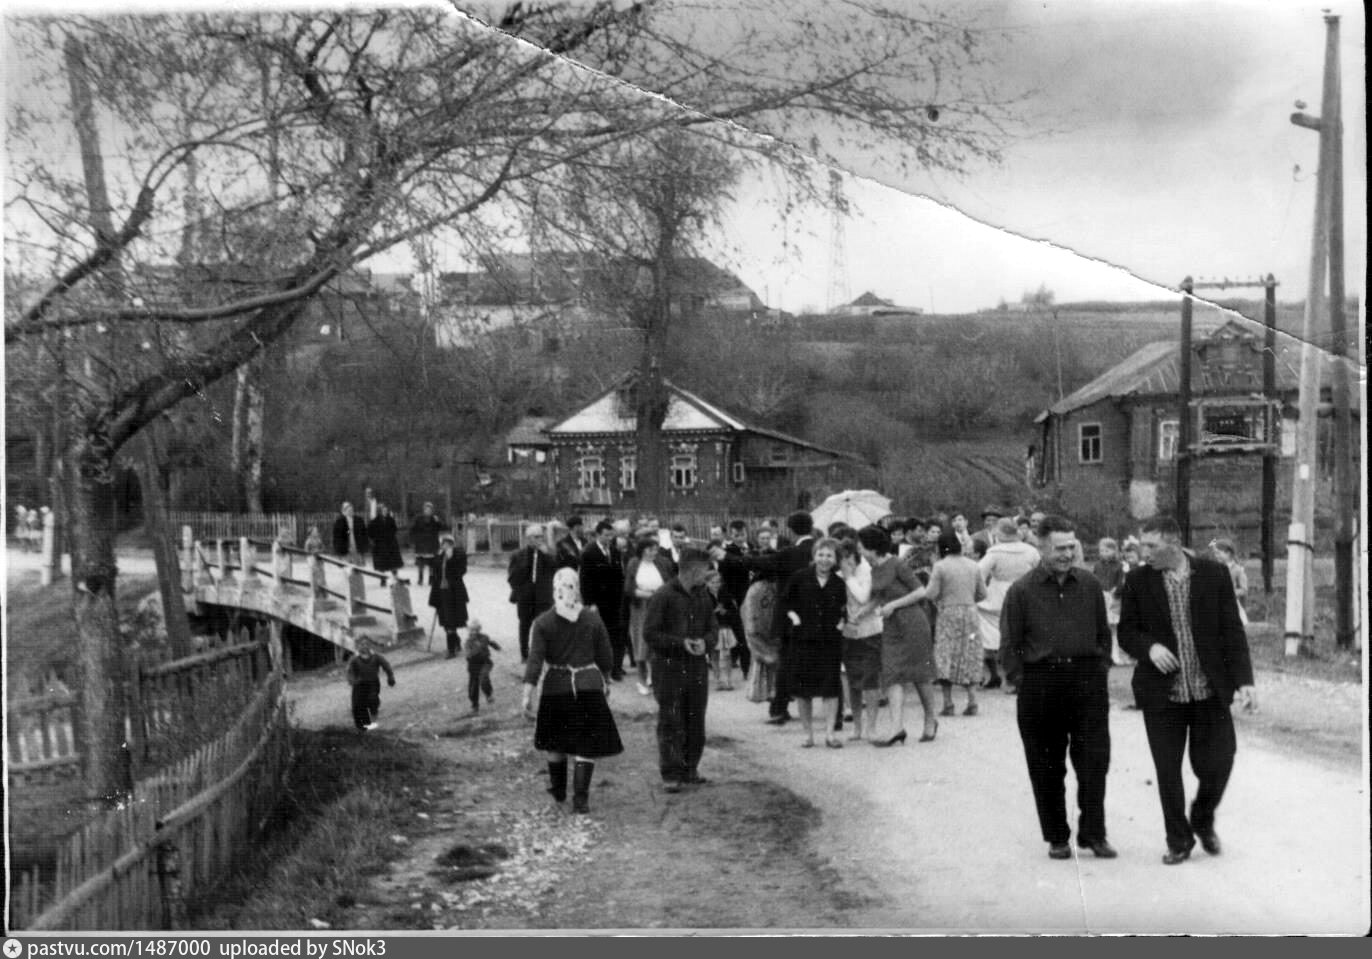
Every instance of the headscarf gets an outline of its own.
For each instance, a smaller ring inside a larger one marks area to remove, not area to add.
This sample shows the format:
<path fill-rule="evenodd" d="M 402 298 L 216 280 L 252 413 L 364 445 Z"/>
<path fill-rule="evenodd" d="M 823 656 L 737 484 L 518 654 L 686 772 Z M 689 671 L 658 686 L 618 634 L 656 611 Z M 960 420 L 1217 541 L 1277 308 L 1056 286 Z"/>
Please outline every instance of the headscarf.
<path fill-rule="evenodd" d="M 557 615 L 571 622 L 576 622 L 584 608 L 582 603 L 578 571 L 570 567 L 563 567 L 556 572 L 553 582 L 554 606 Z"/>

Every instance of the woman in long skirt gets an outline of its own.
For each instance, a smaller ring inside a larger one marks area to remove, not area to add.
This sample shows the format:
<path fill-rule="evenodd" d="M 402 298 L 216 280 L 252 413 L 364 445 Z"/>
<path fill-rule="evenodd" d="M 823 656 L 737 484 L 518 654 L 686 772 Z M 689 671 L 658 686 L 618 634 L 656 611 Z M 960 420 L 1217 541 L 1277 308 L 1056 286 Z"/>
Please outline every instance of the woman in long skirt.
<path fill-rule="evenodd" d="M 569 755 L 573 761 L 573 812 L 587 813 L 589 790 L 596 759 L 621 753 L 624 749 L 607 699 L 612 657 L 609 635 L 598 613 L 582 606 L 578 571 L 566 566 L 554 575 L 554 607 L 537 616 L 530 628 L 530 652 L 524 676 L 523 711 L 527 717 L 536 719 L 534 747 L 548 753 L 549 792 L 559 804 L 566 798 Z M 542 687 L 536 717 L 532 709 L 533 695 L 540 682 Z"/>

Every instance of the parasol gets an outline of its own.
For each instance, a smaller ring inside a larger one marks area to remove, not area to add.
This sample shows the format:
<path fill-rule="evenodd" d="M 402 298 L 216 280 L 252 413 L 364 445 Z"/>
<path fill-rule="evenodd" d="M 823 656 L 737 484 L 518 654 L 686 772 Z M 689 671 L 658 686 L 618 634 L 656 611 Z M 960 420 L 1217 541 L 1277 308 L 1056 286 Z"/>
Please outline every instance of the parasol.
<path fill-rule="evenodd" d="M 834 522 L 842 522 L 857 530 L 872 524 L 891 513 L 891 500 L 872 490 L 847 490 L 830 496 L 811 512 L 816 531 L 822 533 Z"/>

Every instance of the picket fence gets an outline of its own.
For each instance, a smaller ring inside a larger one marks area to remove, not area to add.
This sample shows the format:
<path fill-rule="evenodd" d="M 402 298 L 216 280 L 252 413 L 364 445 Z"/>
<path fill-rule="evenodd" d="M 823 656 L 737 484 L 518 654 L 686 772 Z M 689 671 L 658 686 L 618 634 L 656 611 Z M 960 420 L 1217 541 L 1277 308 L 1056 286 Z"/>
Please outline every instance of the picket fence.
<path fill-rule="evenodd" d="M 330 550 L 330 535 L 337 513 L 248 513 L 172 511 L 167 515 L 171 528 L 190 527 L 192 539 L 202 541 L 245 538 L 261 541 L 273 541 L 286 532 L 293 541 L 282 544 L 298 546 L 304 543 L 312 526 L 318 527 L 326 551 Z M 532 523 L 565 522 L 566 515 L 492 515 L 470 516 L 455 520 L 453 528 L 469 553 L 509 553 L 519 548 L 525 527 Z M 670 512 L 656 514 L 663 529 L 682 523 L 691 539 L 704 543 L 712 526 L 725 524 L 726 518 L 717 513 Z M 412 518 L 396 514 L 402 546 L 408 546 L 408 529 Z M 589 528 L 600 518 L 600 514 L 588 509 L 583 515 Z M 742 518 L 753 529 L 762 519 L 756 516 L 729 516 L 727 519 Z"/>
<path fill-rule="evenodd" d="M 201 652 L 178 660 L 149 659 L 140 665 L 135 706 L 126 725 L 136 756 L 161 771 L 136 782 L 127 801 L 101 814 L 57 846 L 55 863 L 17 873 L 11 880 L 11 926 L 19 929 L 172 929 L 181 926 L 185 899 L 214 882 L 266 820 L 283 787 L 289 759 L 289 740 L 281 671 L 265 644 L 231 634 Z M 80 771 L 80 745 L 69 737 L 76 697 L 64 690 L 10 705 L 10 725 L 26 729 L 28 748 L 10 768 L 11 788 L 31 793 L 51 786 L 57 773 L 70 779 Z M 67 730 L 65 738 L 51 729 Z"/>

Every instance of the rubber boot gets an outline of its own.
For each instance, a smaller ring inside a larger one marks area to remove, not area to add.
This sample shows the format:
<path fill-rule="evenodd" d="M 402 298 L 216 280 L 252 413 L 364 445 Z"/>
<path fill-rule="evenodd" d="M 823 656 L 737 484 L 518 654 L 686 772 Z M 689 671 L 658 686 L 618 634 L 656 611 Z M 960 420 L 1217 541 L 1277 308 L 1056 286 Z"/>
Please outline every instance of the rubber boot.
<path fill-rule="evenodd" d="M 548 767 L 550 786 L 547 791 L 552 796 L 556 802 L 562 803 L 566 798 L 568 774 L 568 763 L 565 758 L 558 762 L 548 762 Z"/>
<path fill-rule="evenodd" d="M 574 765 L 573 780 L 573 797 L 572 810 L 576 813 L 589 813 L 589 808 L 588 802 L 590 785 L 594 770 L 594 762 L 578 761 Z"/>

